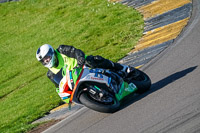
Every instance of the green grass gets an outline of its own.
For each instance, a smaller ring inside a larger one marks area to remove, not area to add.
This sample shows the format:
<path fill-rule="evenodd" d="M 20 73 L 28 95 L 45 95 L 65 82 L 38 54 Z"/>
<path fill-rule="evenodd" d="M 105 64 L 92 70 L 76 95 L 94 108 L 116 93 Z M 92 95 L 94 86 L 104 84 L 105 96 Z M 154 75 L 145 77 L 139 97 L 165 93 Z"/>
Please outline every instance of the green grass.
<path fill-rule="evenodd" d="M 141 15 L 135 10 L 119 4 L 108 3 L 107 0 L 24 0 L 17 2 L 12 2 L 0 4 L 0 119 L 0 133 L 9 132 L 26 132 L 35 126 L 30 123 L 43 116 L 53 108 L 62 103 L 59 97 L 56 93 L 54 86 L 46 76 L 47 69 L 42 66 L 35 58 L 35 54 L 38 47 L 45 43 L 51 44 L 55 48 L 62 44 L 72 45 L 84 51 L 88 55 L 100 55 L 113 61 L 117 61 L 126 55 L 133 47 L 141 36 L 143 31 L 143 20 Z"/>

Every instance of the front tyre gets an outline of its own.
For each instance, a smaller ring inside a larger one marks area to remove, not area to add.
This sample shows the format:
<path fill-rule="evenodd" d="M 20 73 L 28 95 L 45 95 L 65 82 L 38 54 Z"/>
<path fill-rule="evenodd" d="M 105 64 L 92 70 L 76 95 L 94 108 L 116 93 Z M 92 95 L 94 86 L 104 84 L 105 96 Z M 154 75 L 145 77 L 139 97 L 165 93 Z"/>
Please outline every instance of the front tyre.
<path fill-rule="evenodd" d="M 109 113 L 113 113 L 119 110 L 120 106 L 120 104 L 115 97 L 109 97 L 112 98 L 112 99 L 109 104 L 107 101 L 106 103 L 100 102 L 96 100 L 86 92 L 84 92 L 80 95 L 79 99 L 82 104 L 89 108 L 99 112 Z"/>
<path fill-rule="evenodd" d="M 151 81 L 148 75 L 145 73 L 137 69 L 136 70 L 137 74 L 138 72 L 138 76 L 137 77 L 132 79 L 130 82 L 134 83 L 137 87 L 139 89 L 135 92 L 141 94 L 149 90 L 151 86 Z"/>

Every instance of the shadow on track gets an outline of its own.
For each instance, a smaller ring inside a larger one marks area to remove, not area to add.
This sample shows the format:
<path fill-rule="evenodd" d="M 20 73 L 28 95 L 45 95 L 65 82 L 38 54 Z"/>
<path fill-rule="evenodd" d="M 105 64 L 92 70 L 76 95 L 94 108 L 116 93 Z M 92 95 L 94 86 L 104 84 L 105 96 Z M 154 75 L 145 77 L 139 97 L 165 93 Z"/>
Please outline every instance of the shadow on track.
<path fill-rule="evenodd" d="M 148 91 L 143 94 L 139 95 L 136 95 L 132 96 L 134 95 L 129 96 L 122 101 L 122 103 L 121 110 L 127 107 L 137 101 L 140 100 L 150 94 L 160 89 L 161 89 L 169 84 L 170 84 L 179 79 L 185 76 L 195 70 L 198 66 L 193 66 L 195 67 L 191 67 L 181 71 L 175 73 L 155 83 L 153 83 L 149 91 Z"/>

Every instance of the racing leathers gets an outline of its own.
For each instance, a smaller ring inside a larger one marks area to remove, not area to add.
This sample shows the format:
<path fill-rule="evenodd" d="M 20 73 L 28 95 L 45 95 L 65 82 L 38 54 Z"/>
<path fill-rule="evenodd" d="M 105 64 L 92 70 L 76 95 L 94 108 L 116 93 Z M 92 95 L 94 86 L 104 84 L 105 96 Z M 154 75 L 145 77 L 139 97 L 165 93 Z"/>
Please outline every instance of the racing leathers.
<path fill-rule="evenodd" d="M 48 78 L 54 83 L 57 88 L 57 91 L 62 100 L 68 103 L 72 91 L 68 86 L 68 89 L 63 90 L 59 90 L 58 88 L 58 84 L 55 80 L 55 76 L 60 72 L 62 71 L 63 66 L 66 66 L 66 69 L 71 70 L 76 67 L 81 67 L 85 64 L 87 66 L 91 68 L 96 68 L 111 69 L 117 71 L 124 69 L 124 68 L 125 67 L 118 63 L 115 63 L 111 61 L 100 56 L 91 56 L 93 55 L 87 56 L 84 53 L 84 52 L 79 49 L 76 49 L 75 47 L 67 45 L 61 45 L 53 52 L 55 52 L 56 60 L 56 65 L 48 70 L 47 75 Z"/>

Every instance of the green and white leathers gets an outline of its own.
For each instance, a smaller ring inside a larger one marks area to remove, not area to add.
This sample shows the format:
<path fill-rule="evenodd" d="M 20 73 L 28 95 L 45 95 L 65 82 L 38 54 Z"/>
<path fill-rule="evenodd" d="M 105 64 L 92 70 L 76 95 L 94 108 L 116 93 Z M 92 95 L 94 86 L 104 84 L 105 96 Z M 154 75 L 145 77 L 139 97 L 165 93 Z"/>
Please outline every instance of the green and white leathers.
<path fill-rule="evenodd" d="M 57 58 L 58 62 L 58 63 L 57 67 L 53 67 L 48 69 L 50 70 L 55 74 L 57 74 L 60 70 L 60 69 L 64 67 L 62 66 L 67 66 L 65 67 L 69 70 L 73 70 L 73 68 L 77 66 L 77 60 L 75 58 L 71 58 L 65 55 L 60 53 L 56 50 L 55 49 L 55 54 Z"/>
<path fill-rule="evenodd" d="M 58 63 L 57 67 L 53 67 L 48 69 L 53 72 L 55 74 L 57 74 L 61 69 L 61 68 L 65 69 L 64 71 L 63 69 L 64 74 L 63 72 L 63 76 L 67 75 L 65 74 L 66 70 L 66 69 L 70 71 L 72 71 L 72 74 L 74 75 L 72 75 L 74 83 L 76 83 L 76 81 L 82 69 L 83 68 L 76 69 L 72 69 L 76 67 L 77 67 L 77 59 L 73 58 L 71 58 L 65 55 L 60 53 L 56 50 L 55 49 L 55 54 L 57 58 L 58 62 Z"/>
<path fill-rule="evenodd" d="M 79 75 L 80 75 L 80 73 L 82 69 L 83 68 L 78 68 L 74 69 L 76 66 L 77 68 L 77 59 L 73 58 L 71 58 L 65 55 L 60 53 L 56 50 L 55 51 L 55 56 L 57 57 L 58 63 L 57 67 L 53 67 L 48 69 L 55 74 L 56 74 L 62 69 L 63 69 L 62 71 L 62 75 L 65 76 L 67 71 L 71 71 L 71 78 L 73 78 L 73 83 L 76 83 L 77 80 Z M 58 93 L 62 100 L 66 102 L 67 103 L 69 103 L 70 94 L 66 94 L 68 93 L 63 91 L 65 90 L 61 90 L 58 88 L 56 88 L 57 93 Z"/>

